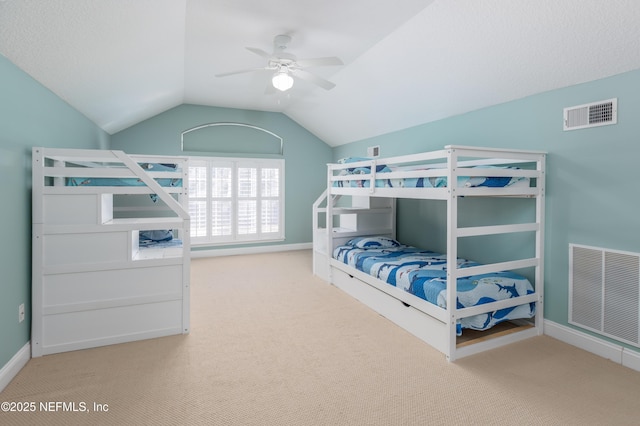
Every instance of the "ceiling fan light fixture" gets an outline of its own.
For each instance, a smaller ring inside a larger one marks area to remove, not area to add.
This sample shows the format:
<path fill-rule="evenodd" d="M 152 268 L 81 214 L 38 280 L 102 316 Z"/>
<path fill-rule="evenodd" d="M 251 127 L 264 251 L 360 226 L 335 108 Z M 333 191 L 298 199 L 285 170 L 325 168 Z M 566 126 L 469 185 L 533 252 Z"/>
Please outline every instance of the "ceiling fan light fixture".
<path fill-rule="evenodd" d="M 279 71 L 274 74 L 272 79 L 272 83 L 275 88 L 281 91 L 285 91 L 290 89 L 293 85 L 294 81 L 292 77 L 288 73 L 287 71 Z"/>

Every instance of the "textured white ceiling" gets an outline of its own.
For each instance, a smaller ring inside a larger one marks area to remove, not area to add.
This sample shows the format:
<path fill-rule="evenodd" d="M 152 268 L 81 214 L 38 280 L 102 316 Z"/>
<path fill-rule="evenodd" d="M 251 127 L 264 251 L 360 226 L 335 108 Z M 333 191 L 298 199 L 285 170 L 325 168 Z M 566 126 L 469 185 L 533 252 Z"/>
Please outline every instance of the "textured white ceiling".
<path fill-rule="evenodd" d="M 636 0 L 404 0 L 393 1 L 339 0 L 0 0 L 0 53 L 110 133 L 114 133 L 175 106 L 185 103 L 283 112 L 329 144 L 335 146 L 535 94 L 640 68 L 640 2 Z M 339 56 L 346 66 L 315 68 L 313 72 L 338 84 L 332 91 L 325 91 L 298 80 L 293 89 L 282 94 L 265 94 L 269 73 L 260 72 L 216 78 L 215 74 L 266 65 L 263 59 L 245 49 L 246 45 L 271 52 L 273 36 L 288 33 L 293 39 L 287 50 L 301 58 Z"/>

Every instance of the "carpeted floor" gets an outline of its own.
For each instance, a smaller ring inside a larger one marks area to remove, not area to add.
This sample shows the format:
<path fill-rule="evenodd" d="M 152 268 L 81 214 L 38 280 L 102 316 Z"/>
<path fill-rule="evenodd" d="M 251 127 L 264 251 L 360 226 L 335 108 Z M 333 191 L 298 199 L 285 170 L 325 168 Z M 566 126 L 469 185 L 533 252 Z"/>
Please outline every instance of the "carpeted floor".
<path fill-rule="evenodd" d="M 150 425 L 458 425 L 631 425 L 640 424 L 640 374 L 545 336 L 535 338 L 447 364 L 444 356 L 332 286 L 312 276 L 310 251 L 280 253 L 193 260 L 192 265 L 192 330 L 190 334 L 46 356 L 31 360 L 0 396 L 0 401 L 35 403 L 36 412 L 0 413 L 0 425 L 73 425 L 77 424 Z M 56 402 L 83 411 L 85 406 L 88 412 L 56 410 Z M 47 403 L 54 411 L 44 412 L 39 402 Z"/>

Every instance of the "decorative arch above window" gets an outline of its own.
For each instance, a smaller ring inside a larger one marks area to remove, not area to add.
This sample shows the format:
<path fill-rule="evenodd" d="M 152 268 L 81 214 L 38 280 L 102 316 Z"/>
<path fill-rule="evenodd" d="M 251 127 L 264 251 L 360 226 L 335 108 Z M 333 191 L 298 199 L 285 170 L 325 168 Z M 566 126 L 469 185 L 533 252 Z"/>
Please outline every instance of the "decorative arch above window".
<path fill-rule="evenodd" d="M 223 154 L 252 154 L 283 155 L 283 139 L 278 135 L 266 129 L 250 124 L 231 122 L 218 122 L 200 125 L 186 130 L 181 133 L 181 150 L 191 152 L 201 152 Z"/>

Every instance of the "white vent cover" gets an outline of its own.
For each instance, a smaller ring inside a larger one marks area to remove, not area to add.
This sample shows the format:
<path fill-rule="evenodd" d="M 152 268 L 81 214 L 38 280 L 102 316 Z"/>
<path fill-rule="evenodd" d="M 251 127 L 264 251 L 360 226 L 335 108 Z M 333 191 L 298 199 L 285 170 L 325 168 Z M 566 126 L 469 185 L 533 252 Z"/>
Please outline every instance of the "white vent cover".
<path fill-rule="evenodd" d="M 569 323 L 585 328 L 598 333 L 640 347 L 640 254 L 570 244 L 569 311 Z"/>
<path fill-rule="evenodd" d="M 373 146 L 367 148 L 367 156 L 370 157 L 379 157 L 380 150 L 380 146 Z"/>
<path fill-rule="evenodd" d="M 586 128 L 613 124 L 617 124 L 617 98 L 613 98 L 608 100 L 566 108 L 564 110 L 564 130 L 574 130 Z"/>

